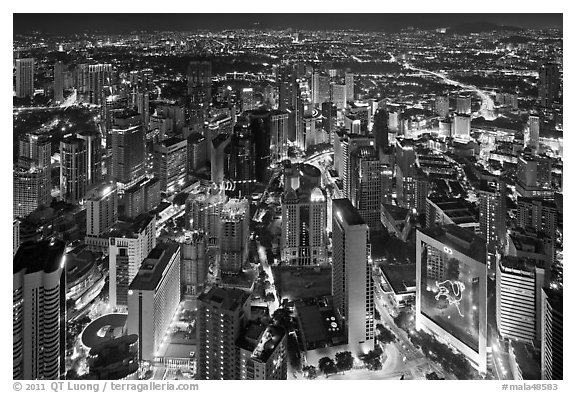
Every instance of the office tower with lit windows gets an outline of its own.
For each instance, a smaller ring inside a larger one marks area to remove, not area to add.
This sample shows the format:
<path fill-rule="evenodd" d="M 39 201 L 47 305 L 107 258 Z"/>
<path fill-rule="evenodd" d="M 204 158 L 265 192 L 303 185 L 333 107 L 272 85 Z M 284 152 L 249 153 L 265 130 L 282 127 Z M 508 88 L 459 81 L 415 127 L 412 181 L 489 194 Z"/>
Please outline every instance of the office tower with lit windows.
<path fill-rule="evenodd" d="M 496 320 L 499 334 L 503 338 L 525 342 L 531 344 L 539 339 L 541 327 L 540 314 L 541 316 L 541 289 L 546 286 L 546 278 L 545 267 L 542 262 L 528 259 L 511 257 L 503 257 L 499 262 L 496 272 Z"/>
<path fill-rule="evenodd" d="M 128 304 L 128 287 L 138 272 L 143 261 L 150 252 L 156 245 L 156 217 L 147 214 L 143 214 L 130 222 L 119 222 L 113 226 L 109 233 L 109 294 L 110 304 L 113 309 L 118 307 L 125 308 Z"/>
<path fill-rule="evenodd" d="M 154 145 L 154 171 L 156 175 L 160 180 L 160 185 L 161 191 L 168 192 L 173 192 L 182 188 L 187 180 L 187 140 L 177 137 L 173 137 L 164 140 L 160 143 Z"/>
<path fill-rule="evenodd" d="M 471 123 L 471 119 L 470 115 L 466 114 L 461 114 L 459 113 L 454 115 L 452 126 L 452 137 L 456 139 L 467 141 L 470 139 Z"/>
<path fill-rule="evenodd" d="M 340 150 L 338 158 L 340 162 L 339 175 L 343 181 L 343 188 L 344 196 L 350 199 L 352 177 L 357 175 L 353 173 L 351 167 L 351 156 L 354 151 L 360 147 L 369 146 L 373 146 L 375 142 L 374 137 L 367 137 L 355 134 L 345 134 L 340 140 Z"/>
<path fill-rule="evenodd" d="M 142 262 L 140 268 L 129 286 L 128 295 L 128 307 L 127 334 L 137 334 L 139 338 L 139 360 L 144 361 L 154 362 L 159 356 L 173 320 L 180 301 L 180 266 L 181 252 L 179 244 L 158 244 Z"/>
<path fill-rule="evenodd" d="M 414 148 L 414 142 L 409 139 L 396 139 L 395 159 L 396 167 L 395 166 L 396 178 L 396 191 L 398 203 L 401 207 L 410 209 L 415 208 L 415 198 L 416 154 Z"/>
<path fill-rule="evenodd" d="M 212 188 L 207 192 L 196 195 L 191 195 L 186 201 L 185 219 L 186 229 L 192 230 L 205 231 L 209 245 L 217 245 L 220 239 L 221 225 L 221 212 L 224 205 L 228 200 L 226 194 Z"/>
<path fill-rule="evenodd" d="M 240 379 L 241 364 L 239 354 L 236 348 L 236 342 L 239 338 L 247 321 L 250 317 L 250 293 L 236 288 L 222 288 L 214 286 L 207 292 L 202 294 L 198 297 L 197 320 L 196 330 L 198 346 L 197 351 L 197 368 L 196 379 L 203 380 L 231 380 Z"/>
<path fill-rule="evenodd" d="M 65 352 L 66 318 L 66 278 L 64 273 L 65 245 L 63 241 L 53 239 L 34 242 L 27 242 L 22 244 L 14 257 L 13 264 L 13 379 L 38 380 L 59 380 L 65 371 L 64 356 Z"/>
<path fill-rule="evenodd" d="M 312 75 L 312 95 L 311 99 L 313 104 L 321 104 L 330 101 L 330 77 L 327 75 L 323 75 L 317 72 Z"/>
<path fill-rule="evenodd" d="M 344 76 L 345 83 L 346 89 L 346 101 L 353 101 L 354 99 L 354 74 L 349 72 L 346 72 Z"/>
<path fill-rule="evenodd" d="M 55 62 L 53 71 L 54 75 L 53 80 L 54 86 L 53 90 L 54 94 L 54 101 L 57 103 L 62 103 L 64 100 L 63 96 L 64 86 L 64 64 L 60 61 Z"/>
<path fill-rule="evenodd" d="M 230 199 L 223 206 L 220 215 L 220 223 L 221 227 L 220 234 L 221 272 L 233 273 L 240 272 L 244 264 L 248 257 L 248 245 L 250 234 L 249 226 L 250 220 L 250 205 L 247 199 Z"/>
<path fill-rule="evenodd" d="M 552 158 L 541 156 L 533 156 L 524 154 L 518 157 L 517 172 L 517 180 L 515 185 L 517 195 L 524 197 L 532 197 L 541 198 L 552 197 L 554 193 L 552 186 Z"/>
<path fill-rule="evenodd" d="M 317 265 L 326 261 L 327 253 L 327 235 L 326 231 L 327 221 L 327 204 L 325 192 L 316 187 L 311 189 L 303 187 L 296 189 L 287 189 L 282 196 L 282 216 L 280 246 L 282 261 L 291 265 L 306 266 Z"/>
<path fill-rule="evenodd" d="M 86 183 L 88 188 L 98 185 L 102 180 L 102 151 L 100 134 L 97 132 L 84 131 L 77 134 L 78 138 L 83 140 L 86 147 L 86 172 L 87 176 Z"/>
<path fill-rule="evenodd" d="M 145 134 L 141 124 L 141 116 L 137 116 L 124 119 L 115 118 L 115 124 L 110 132 L 111 138 L 112 161 L 111 170 L 111 180 L 127 185 L 140 179 L 145 173 Z"/>
<path fill-rule="evenodd" d="M 287 332 L 283 327 L 276 325 L 266 325 L 262 323 L 254 322 L 249 322 L 240 336 L 236 344 L 239 354 L 240 368 L 240 380 L 287 380 Z"/>
<path fill-rule="evenodd" d="M 447 95 L 438 95 L 435 99 L 435 111 L 437 115 L 441 118 L 445 118 L 449 113 L 450 109 L 449 108 L 449 96 Z"/>
<path fill-rule="evenodd" d="M 289 116 L 287 112 L 277 111 L 272 111 L 270 119 L 270 128 L 271 134 L 270 138 L 272 162 L 276 162 L 281 160 L 287 158 L 288 146 L 287 147 L 288 139 Z"/>
<path fill-rule="evenodd" d="M 330 94 L 329 101 L 335 104 L 338 110 L 342 110 L 346 108 L 346 84 L 339 84 L 331 83 L 330 86 Z"/>
<path fill-rule="evenodd" d="M 350 186 L 349 199 L 372 232 L 381 229 L 380 216 L 380 210 L 382 186 L 381 169 L 381 165 L 376 150 L 373 146 L 361 146 L 350 153 Z"/>
<path fill-rule="evenodd" d="M 530 229 L 543 232 L 552 239 L 556 239 L 558 212 L 555 202 L 553 200 L 519 197 L 518 196 L 517 203 L 516 226 L 525 229 Z"/>
<path fill-rule="evenodd" d="M 252 88 L 243 88 L 241 92 L 242 112 L 243 112 L 255 109 L 257 108 L 256 101 L 254 95 L 254 89 Z"/>
<path fill-rule="evenodd" d="M 99 236 L 106 231 L 111 228 L 118 218 L 118 198 L 116 186 L 113 182 L 108 182 L 89 191 L 86 196 L 86 220 L 87 224 L 86 233 L 87 236 Z"/>
<path fill-rule="evenodd" d="M 84 198 L 87 189 L 88 169 L 88 156 L 87 147 L 85 141 L 75 136 L 69 136 L 60 142 L 60 198 L 69 203 L 76 203 Z"/>
<path fill-rule="evenodd" d="M 144 131 L 147 131 L 150 123 L 150 115 L 149 94 L 147 90 L 140 92 L 136 92 L 135 103 L 135 107 L 137 111 L 142 117 L 142 123 Z"/>
<path fill-rule="evenodd" d="M 553 63 L 544 63 L 539 67 L 538 90 L 539 103 L 542 107 L 549 108 L 553 106 L 553 104 L 558 103 L 560 95 L 560 73 L 558 65 Z"/>
<path fill-rule="evenodd" d="M 541 376 L 543 380 L 563 380 L 563 294 L 561 291 L 543 288 L 541 299 L 542 302 L 541 311 Z"/>
<path fill-rule="evenodd" d="M 95 64 L 88 66 L 88 83 L 89 103 L 97 105 L 105 105 L 105 87 L 111 85 L 112 64 Z"/>
<path fill-rule="evenodd" d="M 208 143 L 208 139 L 201 134 L 194 132 L 188 136 L 187 140 L 188 162 L 188 173 L 190 174 L 198 170 L 206 165 L 207 159 Z"/>
<path fill-rule="evenodd" d="M 285 111 L 290 108 L 296 108 L 296 100 L 299 93 L 298 85 L 296 75 L 292 67 L 286 66 L 278 70 L 277 77 L 279 88 L 278 109 L 281 111 Z"/>
<path fill-rule="evenodd" d="M 479 372 L 487 372 L 487 284 L 486 241 L 469 230 L 455 225 L 449 225 L 417 230 L 416 241 L 416 328 L 425 330 L 442 339 L 467 357 Z"/>
<path fill-rule="evenodd" d="M 540 124 L 540 117 L 536 115 L 530 115 L 528 119 L 528 126 L 527 130 L 525 134 L 525 141 L 524 146 L 532 149 L 534 153 L 538 154 L 539 146 Z"/>
<path fill-rule="evenodd" d="M 49 206 L 52 200 L 51 193 L 52 184 L 51 179 L 51 145 L 50 138 L 34 133 L 29 133 L 19 139 L 19 157 L 17 162 L 14 167 L 14 177 L 13 188 L 14 192 L 13 205 L 13 212 L 14 216 L 24 217 L 40 206 Z"/>
<path fill-rule="evenodd" d="M 33 98 L 34 94 L 34 72 L 35 62 L 34 58 L 23 58 L 15 60 L 16 76 L 16 87 L 15 89 L 16 97 L 20 98 L 27 97 Z"/>
<path fill-rule="evenodd" d="M 471 113 L 471 98 L 470 96 L 466 96 L 459 95 L 456 99 L 456 114 L 465 114 L 470 115 Z"/>
<path fill-rule="evenodd" d="M 130 187 L 124 190 L 122 201 L 124 207 L 122 216 L 131 219 L 135 218 L 141 214 L 152 210 L 160 204 L 161 200 L 160 182 L 158 178 L 151 178 L 145 177 Z"/>
<path fill-rule="evenodd" d="M 374 283 L 372 279 L 372 262 L 370 256 L 369 227 L 348 199 L 334 199 L 332 208 L 333 216 L 332 232 L 333 252 L 332 283 L 332 293 L 335 311 L 343 323 L 346 333 L 348 346 L 358 351 L 365 352 L 374 348 Z"/>
<path fill-rule="evenodd" d="M 507 215 L 506 202 L 506 185 L 503 181 L 494 186 L 484 182 L 482 182 L 477 190 L 478 195 L 479 207 L 480 234 L 484 237 L 489 244 L 500 247 L 504 244 L 506 236 L 506 219 Z"/>
<path fill-rule="evenodd" d="M 206 282 L 208 271 L 208 259 L 206 254 L 207 248 L 207 243 L 205 234 L 200 231 L 194 231 L 192 232 L 185 232 L 184 238 L 179 242 L 181 249 L 181 292 L 183 300 L 189 300 L 196 301 L 197 297 L 202 293 Z"/>
<path fill-rule="evenodd" d="M 50 177 L 50 168 L 41 166 L 33 159 L 21 156 L 18 163 L 15 164 L 13 170 L 13 217 L 25 217 L 36 209 L 41 206 L 49 206 L 51 202 Z"/>

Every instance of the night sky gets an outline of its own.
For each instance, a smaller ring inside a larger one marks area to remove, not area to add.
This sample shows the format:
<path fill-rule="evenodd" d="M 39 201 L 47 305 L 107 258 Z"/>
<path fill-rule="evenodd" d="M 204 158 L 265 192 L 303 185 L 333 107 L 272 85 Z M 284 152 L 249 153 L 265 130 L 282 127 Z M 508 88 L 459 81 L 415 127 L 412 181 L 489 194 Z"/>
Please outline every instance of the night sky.
<path fill-rule="evenodd" d="M 14 34 L 30 32 L 34 30 L 52 34 L 70 34 L 88 31 L 97 31 L 109 33 L 120 33 L 141 30 L 151 31 L 158 30 L 186 31 L 200 29 L 217 30 L 239 28 L 283 28 L 328 30 L 333 29 L 354 29 L 366 31 L 397 31 L 408 26 L 426 29 L 452 26 L 464 23 L 483 22 L 529 28 L 547 28 L 551 27 L 562 28 L 562 14 L 393 14 L 251 14 L 14 14 Z"/>

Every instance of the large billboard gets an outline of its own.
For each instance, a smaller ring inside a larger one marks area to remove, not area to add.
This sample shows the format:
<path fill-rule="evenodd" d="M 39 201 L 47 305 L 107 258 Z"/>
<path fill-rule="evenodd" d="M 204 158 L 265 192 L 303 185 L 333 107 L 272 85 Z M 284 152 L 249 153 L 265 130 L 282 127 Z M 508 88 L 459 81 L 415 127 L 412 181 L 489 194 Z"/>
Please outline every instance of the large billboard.
<path fill-rule="evenodd" d="M 470 264 L 454 257 L 453 250 L 447 247 L 437 248 L 427 243 L 421 250 L 421 276 L 420 307 L 421 313 L 443 329 L 476 352 L 479 352 L 480 279 L 482 272 L 479 265 L 475 263 Z"/>

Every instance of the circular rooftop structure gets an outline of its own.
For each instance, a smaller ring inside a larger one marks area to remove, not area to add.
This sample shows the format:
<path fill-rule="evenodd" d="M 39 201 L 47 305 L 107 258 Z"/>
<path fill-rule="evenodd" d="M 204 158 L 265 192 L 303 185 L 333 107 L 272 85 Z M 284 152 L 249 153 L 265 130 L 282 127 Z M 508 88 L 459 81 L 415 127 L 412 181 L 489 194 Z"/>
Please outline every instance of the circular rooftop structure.
<path fill-rule="evenodd" d="M 114 313 L 105 315 L 93 321 L 87 325 L 81 335 L 81 341 L 84 346 L 88 348 L 92 348 L 96 346 L 119 337 L 123 336 L 125 326 L 127 319 L 127 314 Z"/>

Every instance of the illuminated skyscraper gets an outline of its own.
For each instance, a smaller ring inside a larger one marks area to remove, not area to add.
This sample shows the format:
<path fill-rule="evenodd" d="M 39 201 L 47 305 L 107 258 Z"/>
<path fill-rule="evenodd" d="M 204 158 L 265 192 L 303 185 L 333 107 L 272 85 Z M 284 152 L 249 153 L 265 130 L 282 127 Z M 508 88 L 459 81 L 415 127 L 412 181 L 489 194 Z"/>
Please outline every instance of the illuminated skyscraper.
<path fill-rule="evenodd" d="M 180 242 L 181 252 L 181 291 L 183 299 L 195 301 L 202 292 L 207 278 L 208 270 L 208 259 L 206 255 L 207 245 L 205 233 L 198 231 L 193 232 L 186 232 L 185 239 Z"/>
<path fill-rule="evenodd" d="M 257 107 L 253 88 L 244 88 L 241 92 L 242 110 L 243 112 L 255 109 Z"/>
<path fill-rule="evenodd" d="M 497 246 L 501 246 L 505 243 L 506 229 L 506 219 L 507 215 L 506 208 L 506 184 L 502 182 L 495 187 L 482 183 L 478 189 L 479 210 L 480 230 L 481 235 L 485 238 L 488 243 Z"/>
<path fill-rule="evenodd" d="M 87 176 L 86 183 L 88 188 L 99 184 L 102 179 L 102 151 L 100 134 L 97 132 L 84 131 L 77 134 L 77 138 L 84 140 L 86 148 L 86 172 Z"/>
<path fill-rule="evenodd" d="M 333 216 L 332 235 L 333 247 L 332 292 L 335 311 L 343 323 L 347 337 L 348 345 L 358 351 L 365 352 L 374 349 L 374 283 L 372 279 L 372 262 L 370 258 L 369 228 L 348 199 L 334 199 L 332 208 Z"/>
<path fill-rule="evenodd" d="M 487 281 L 486 244 L 484 239 L 475 235 L 472 231 L 454 225 L 417 230 L 416 247 L 416 329 L 425 329 L 447 342 L 467 357 L 480 372 L 487 372 Z"/>
<path fill-rule="evenodd" d="M 535 115 L 530 115 L 528 119 L 528 127 L 527 131 L 525 135 L 525 147 L 531 147 L 535 153 L 538 153 L 539 146 L 540 124 L 540 120 L 539 116 Z"/>
<path fill-rule="evenodd" d="M 245 380 L 287 380 L 287 335 L 286 331 L 283 327 L 276 325 L 266 325 L 262 323 L 254 322 L 250 322 L 246 327 L 236 344 L 236 347 L 239 352 L 240 368 L 241 368 L 240 379 Z"/>
<path fill-rule="evenodd" d="M 510 257 L 503 257 L 500 262 L 496 271 L 496 319 L 498 330 L 501 336 L 508 339 L 517 340 L 532 344 L 535 340 L 539 340 L 541 325 L 539 317 L 541 313 L 541 290 L 546 284 L 545 265 L 540 261 Z"/>
<path fill-rule="evenodd" d="M 63 100 L 64 80 L 64 65 L 61 61 L 57 61 L 54 65 L 54 101 L 58 103 L 62 103 L 64 99 Z"/>
<path fill-rule="evenodd" d="M 241 368 L 240 353 L 236 349 L 236 342 L 240 336 L 250 316 L 250 294 L 240 289 L 212 287 L 208 292 L 200 295 L 198 299 L 197 320 L 196 332 L 198 345 L 197 352 L 197 370 L 196 379 L 202 380 L 211 379 L 222 380 L 233 380 L 241 378 Z"/>
<path fill-rule="evenodd" d="M 118 197 L 115 183 L 110 182 L 102 185 L 89 191 L 86 198 L 86 220 L 87 224 L 86 235 L 91 236 L 99 236 L 110 228 L 118 220 Z"/>
<path fill-rule="evenodd" d="M 127 334 L 138 334 L 139 340 L 139 360 L 153 362 L 159 357 L 165 343 L 165 336 L 169 331 L 180 301 L 180 266 L 181 252 L 179 244 L 158 244 L 147 256 L 143 261 L 136 275 L 130 284 L 128 292 L 128 309 Z"/>
<path fill-rule="evenodd" d="M 449 96 L 445 95 L 438 95 L 435 99 L 435 108 L 436 114 L 442 118 L 448 116 L 449 112 Z"/>
<path fill-rule="evenodd" d="M 467 115 L 471 114 L 471 97 L 469 96 L 462 96 L 458 95 L 456 101 L 456 113 L 459 114 L 467 114 Z"/>
<path fill-rule="evenodd" d="M 325 261 L 327 251 L 326 247 L 327 237 L 326 229 L 327 221 L 327 205 L 325 193 L 319 188 L 307 189 L 303 187 L 297 190 L 289 189 L 282 195 L 282 217 L 280 247 L 282 260 L 289 264 L 302 266 L 317 265 Z"/>
<path fill-rule="evenodd" d="M 123 308 L 127 307 L 128 295 L 128 287 L 137 273 L 144 259 L 156 245 L 156 217 L 144 214 L 129 222 L 119 222 L 111 229 L 109 237 L 109 294 L 110 304 L 113 309 L 119 306 Z"/>
<path fill-rule="evenodd" d="M 27 242 L 21 245 L 13 260 L 13 379 L 37 380 L 35 379 L 53 380 L 60 379 L 65 370 L 64 356 L 65 352 L 66 316 L 66 278 L 64 273 L 65 243 L 58 240 L 45 240 L 37 242 Z"/>
<path fill-rule="evenodd" d="M 353 101 L 354 99 L 354 74 L 346 71 L 345 76 L 346 96 L 346 101 Z"/>
<path fill-rule="evenodd" d="M 60 196 L 62 200 L 71 203 L 75 203 L 84 198 L 86 192 L 88 175 L 88 162 L 87 158 L 88 154 L 85 141 L 75 136 L 71 136 L 60 142 Z"/>
<path fill-rule="evenodd" d="M 248 245 L 250 234 L 249 226 L 250 220 L 250 205 L 247 199 L 237 200 L 239 199 L 231 199 L 222 207 L 221 216 L 220 248 L 221 252 L 221 268 L 222 272 L 240 272 L 244 264 L 248 257 Z"/>
<path fill-rule="evenodd" d="M 330 96 L 329 100 L 335 104 L 338 110 L 342 110 L 342 109 L 346 108 L 346 84 L 339 84 L 331 83 L 330 86 Z"/>
<path fill-rule="evenodd" d="M 154 170 L 156 175 L 160 180 L 160 187 L 162 191 L 173 192 L 182 188 L 187 179 L 187 141 L 178 137 L 173 137 L 163 141 L 159 144 L 155 144 Z"/>
<path fill-rule="evenodd" d="M 380 205 L 382 197 L 381 193 L 382 191 L 381 167 L 379 159 L 374 146 L 361 146 L 354 150 L 350 156 L 350 200 L 360 215 L 371 230 L 375 231 L 381 229 L 380 216 Z"/>
<path fill-rule="evenodd" d="M 15 87 L 16 97 L 20 98 L 27 97 L 34 97 L 34 68 L 35 62 L 34 58 L 24 58 L 15 60 L 16 74 L 16 89 Z"/>
<path fill-rule="evenodd" d="M 111 85 L 112 64 L 97 64 L 95 65 L 89 65 L 88 72 L 88 90 L 90 103 L 98 105 L 105 105 L 105 95 L 104 88 Z"/>
<path fill-rule="evenodd" d="M 111 179 L 120 183 L 129 184 L 141 178 L 145 173 L 145 134 L 140 123 L 140 117 L 135 124 L 115 125 L 110 132 L 111 136 L 112 154 Z"/>
<path fill-rule="evenodd" d="M 289 118 L 288 113 L 279 111 L 272 111 L 271 116 L 271 149 L 272 161 L 275 162 L 287 158 L 287 150 Z"/>

